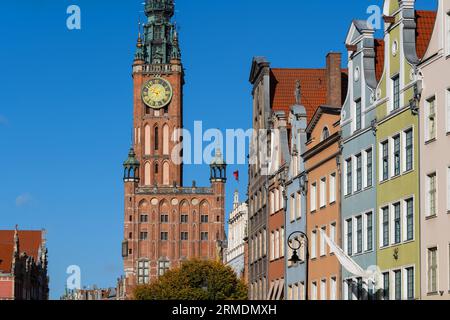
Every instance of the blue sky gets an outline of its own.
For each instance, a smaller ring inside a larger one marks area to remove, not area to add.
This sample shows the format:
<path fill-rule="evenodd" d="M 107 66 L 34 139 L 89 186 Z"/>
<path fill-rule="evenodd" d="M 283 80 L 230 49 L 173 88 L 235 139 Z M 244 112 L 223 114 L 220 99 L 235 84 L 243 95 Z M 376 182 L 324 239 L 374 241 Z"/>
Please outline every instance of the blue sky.
<path fill-rule="evenodd" d="M 23 229 L 47 229 L 52 299 L 63 294 L 66 278 L 65 269 L 70 265 L 80 265 L 82 272 L 82 285 L 114 286 L 121 273 L 120 243 L 122 239 L 123 203 L 122 164 L 129 148 L 132 105 L 131 65 L 137 36 L 137 23 L 143 0 L 110 1 L 106 0 L 23 0 L 0 2 L 0 138 L 2 177 L 0 181 L 0 229 L 12 229 L 16 223 Z M 203 120 L 203 128 L 249 128 L 251 124 L 251 88 L 248 82 L 251 60 L 254 55 L 265 55 L 274 67 L 323 67 L 326 53 L 330 51 L 344 51 L 344 40 L 352 19 L 368 17 L 366 10 L 369 5 L 383 3 L 379 0 L 314 1 L 292 0 L 275 1 L 265 0 L 177 0 L 177 17 L 184 65 L 186 69 L 185 104 L 185 127 L 191 129 L 195 120 Z M 231 206 L 233 191 L 238 187 L 243 200 L 246 193 L 246 166 L 230 166 L 227 190 L 227 212 Z M 209 185 L 207 166 L 185 166 L 185 185 L 196 179 L 198 185 Z M 66 8 L 72 4 L 80 5 L 82 17 L 82 30 L 70 32 L 66 27 Z M 231 172 L 241 170 L 240 185 L 233 181 Z M 421 0 L 418 7 L 426 8 L 434 5 Z"/>

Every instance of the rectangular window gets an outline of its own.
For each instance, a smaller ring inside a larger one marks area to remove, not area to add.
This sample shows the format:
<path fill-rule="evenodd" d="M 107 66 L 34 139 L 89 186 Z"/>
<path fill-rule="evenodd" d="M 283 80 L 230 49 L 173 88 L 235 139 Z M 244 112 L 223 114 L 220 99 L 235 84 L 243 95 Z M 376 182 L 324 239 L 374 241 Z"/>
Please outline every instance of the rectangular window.
<path fill-rule="evenodd" d="M 406 240 L 408 241 L 413 240 L 414 236 L 414 201 L 413 199 L 410 199 L 406 200 Z"/>
<path fill-rule="evenodd" d="M 139 261 L 138 264 L 138 283 L 141 284 L 148 284 L 149 282 L 149 262 L 147 261 Z"/>
<path fill-rule="evenodd" d="M 284 227 L 281 227 L 280 238 L 280 256 L 283 257 L 284 257 L 284 253 L 285 247 L 284 245 L 285 241 L 285 232 Z"/>
<path fill-rule="evenodd" d="M 296 217 L 296 209 L 298 209 L 294 206 L 296 206 L 296 201 L 294 193 L 290 198 L 290 218 L 291 222 L 295 221 Z"/>
<path fill-rule="evenodd" d="M 446 43 L 447 51 L 446 49 L 447 55 L 450 55 L 450 12 L 447 12 L 446 19 L 446 37 L 447 45 Z"/>
<path fill-rule="evenodd" d="M 399 244 L 401 241 L 401 207 L 400 203 L 396 203 L 395 205 L 394 203 L 394 242 L 395 244 Z"/>
<path fill-rule="evenodd" d="M 428 99 L 426 103 L 426 113 L 427 119 L 426 117 L 427 124 L 426 129 L 427 127 L 426 136 L 426 141 L 428 141 L 436 138 L 436 99 L 437 98 L 433 97 L 429 99 Z"/>
<path fill-rule="evenodd" d="M 371 187 L 373 183 L 373 154 L 372 149 L 368 149 L 366 152 L 366 162 L 367 170 L 366 169 L 367 178 L 366 176 L 367 182 L 367 187 Z"/>
<path fill-rule="evenodd" d="M 329 185 L 330 191 L 329 200 L 330 204 L 334 203 L 336 200 L 336 174 L 334 173 L 330 175 L 330 182 L 329 180 L 330 187 Z"/>
<path fill-rule="evenodd" d="M 450 211 L 450 167 L 448 168 L 447 169 L 447 209 L 449 213 Z"/>
<path fill-rule="evenodd" d="M 140 240 L 147 240 L 148 238 L 148 232 L 140 232 Z"/>
<path fill-rule="evenodd" d="M 355 253 L 362 253 L 363 249 L 363 231 L 362 220 L 362 216 L 360 216 L 356 218 L 357 239 L 357 252 Z"/>
<path fill-rule="evenodd" d="M 163 241 L 168 241 L 168 232 L 161 232 L 160 236 L 160 240 Z"/>
<path fill-rule="evenodd" d="M 163 223 L 168 223 L 169 221 L 169 216 L 166 214 L 161 214 L 160 218 L 160 222 Z"/>
<path fill-rule="evenodd" d="M 321 232 L 320 237 L 320 256 L 325 256 L 326 254 L 326 241 L 324 235 L 323 237 Z M 326 227 L 322 227 L 322 231 L 325 235 L 326 233 Z"/>
<path fill-rule="evenodd" d="M 181 233 L 180 237 L 182 241 L 187 241 L 188 239 L 188 232 L 181 232 Z"/>
<path fill-rule="evenodd" d="M 330 239 L 334 242 L 336 243 L 336 223 L 332 223 L 330 226 Z M 330 253 L 333 253 L 334 252 L 331 247 L 330 249 Z"/>
<path fill-rule="evenodd" d="M 447 116 L 446 131 L 449 132 L 450 132 L 450 89 L 447 89 L 446 92 L 446 112 Z M 448 45 L 449 49 L 450 47 L 450 43 Z M 448 40 L 450 41 L 450 39 Z M 450 22 L 449 23 L 450 25 Z M 450 32 L 449 33 L 450 35 Z M 449 53 L 450 55 L 450 52 Z"/>
<path fill-rule="evenodd" d="M 435 247 L 433 248 L 429 248 L 428 251 L 428 293 L 436 293 L 437 291 L 437 273 L 438 269 L 437 260 L 437 248 Z"/>
<path fill-rule="evenodd" d="M 394 144 L 394 176 L 396 176 L 400 175 L 401 165 L 401 156 L 400 135 L 398 135 L 393 138 Z"/>
<path fill-rule="evenodd" d="M 334 277 L 332 277 L 330 283 L 330 300 L 336 300 L 337 298 L 337 279 Z"/>
<path fill-rule="evenodd" d="M 389 177 L 389 143 L 390 142 L 386 141 L 382 143 L 382 164 L 383 162 L 382 170 L 383 174 L 382 179 L 384 181 L 388 179 Z"/>
<path fill-rule="evenodd" d="M 275 233 L 275 259 L 278 259 L 280 256 L 280 234 L 279 230 L 276 230 Z"/>
<path fill-rule="evenodd" d="M 369 251 L 373 250 L 373 214 L 371 213 L 367 213 L 366 215 L 367 241 L 367 245 L 366 243 L 367 249 Z"/>
<path fill-rule="evenodd" d="M 393 110 L 396 110 L 400 108 L 400 79 L 398 74 L 397 76 L 396 76 L 392 78 L 393 92 Z"/>
<path fill-rule="evenodd" d="M 323 279 L 322 281 L 321 279 L 320 295 L 320 299 L 323 300 L 327 300 L 327 286 L 326 279 Z"/>
<path fill-rule="evenodd" d="M 428 175 L 428 209 L 427 216 L 429 217 L 436 216 L 437 212 L 436 211 L 436 191 L 437 193 L 436 184 L 436 173 L 431 173 L 433 174 Z"/>
<path fill-rule="evenodd" d="M 298 219 L 302 217 L 302 205 L 301 207 L 302 199 L 301 194 L 302 193 L 298 192 L 296 194 L 296 219 Z"/>
<path fill-rule="evenodd" d="M 350 279 L 346 281 L 346 290 L 347 292 L 346 299 L 350 301 L 353 300 L 353 280 Z"/>
<path fill-rule="evenodd" d="M 346 194 L 349 195 L 351 194 L 353 190 L 352 186 L 353 182 L 352 177 L 352 160 L 351 158 L 347 160 L 346 161 L 346 185 L 347 183 L 346 190 Z"/>
<path fill-rule="evenodd" d="M 158 266 L 158 272 L 159 276 L 163 276 L 167 271 L 169 271 L 170 266 L 170 262 L 168 261 L 159 261 Z"/>
<path fill-rule="evenodd" d="M 362 171 L 362 155 L 360 154 L 356 156 L 356 169 L 357 179 L 356 191 L 361 191 L 362 189 L 362 178 L 363 180 Z"/>
<path fill-rule="evenodd" d="M 181 215 L 180 220 L 181 223 L 184 224 L 188 223 L 188 215 Z"/>
<path fill-rule="evenodd" d="M 406 166 L 405 170 L 408 171 L 412 170 L 413 168 L 413 133 L 412 129 L 408 129 L 410 130 L 405 131 L 405 144 L 406 162 Z"/>
<path fill-rule="evenodd" d="M 363 282 L 362 278 L 357 278 L 357 300 L 362 300 L 363 294 Z"/>
<path fill-rule="evenodd" d="M 209 216 L 207 215 L 201 215 L 201 223 L 208 223 L 209 221 Z"/>
<path fill-rule="evenodd" d="M 316 183 L 313 183 L 311 187 L 310 200 L 310 204 L 311 210 L 309 211 L 313 212 L 316 211 L 317 195 L 317 187 Z"/>
<path fill-rule="evenodd" d="M 275 259 L 275 235 L 273 231 L 271 232 L 270 243 L 270 259 L 271 261 Z"/>
<path fill-rule="evenodd" d="M 147 223 L 148 221 L 148 215 L 141 215 L 140 218 L 140 222 L 143 223 Z"/>
<path fill-rule="evenodd" d="M 355 129 L 356 131 L 361 130 L 362 126 L 362 115 L 361 104 L 361 100 L 357 100 L 359 101 L 356 101 L 356 107 L 355 105 L 356 113 L 356 118 Z"/>
<path fill-rule="evenodd" d="M 312 282 L 311 295 L 311 300 L 317 300 L 317 282 L 313 281 L 315 282 Z"/>
<path fill-rule="evenodd" d="M 314 229 L 314 231 L 312 231 L 311 244 L 311 258 L 313 259 L 317 257 L 317 249 L 316 245 L 317 239 L 317 233 Z"/>
<path fill-rule="evenodd" d="M 389 207 L 386 207 L 382 209 L 382 226 L 383 240 L 382 245 L 384 246 L 388 246 L 389 244 Z"/>
<path fill-rule="evenodd" d="M 352 227 L 353 229 L 352 219 L 348 219 L 346 223 L 347 227 L 347 253 L 348 255 L 352 255 L 353 248 L 353 240 Z"/>
<path fill-rule="evenodd" d="M 322 178 L 320 182 L 320 208 L 321 208 L 325 207 L 327 202 L 326 197 L 326 178 Z"/>
<path fill-rule="evenodd" d="M 389 300 L 390 298 L 390 277 L 389 272 L 385 272 L 387 273 L 383 273 L 383 300 Z"/>
<path fill-rule="evenodd" d="M 204 241 L 208 241 L 209 236 L 208 232 L 201 232 L 201 240 Z"/>
<path fill-rule="evenodd" d="M 394 271 L 395 295 L 395 300 L 402 300 L 402 277 L 401 270 L 396 270 L 398 271 Z"/>
<path fill-rule="evenodd" d="M 410 268 L 407 268 L 406 270 L 407 276 L 406 274 L 407 280 L 407 299 L 409 300 L 413 300 L 414 298 L 414 270 L 411 266 Z"/>

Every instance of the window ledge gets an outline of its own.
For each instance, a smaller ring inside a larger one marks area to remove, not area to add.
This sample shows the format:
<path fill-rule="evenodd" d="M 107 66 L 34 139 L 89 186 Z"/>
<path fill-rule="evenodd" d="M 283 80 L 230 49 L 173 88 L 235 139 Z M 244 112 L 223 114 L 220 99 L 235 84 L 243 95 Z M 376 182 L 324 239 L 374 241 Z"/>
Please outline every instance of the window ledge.
<path fill-rule="evenodd" d="M 433 215 L 426 216 L 425 220 L 427 221 L 432 220 L 437 218 L 437 215 L 435 214 Z"/>
<path fill-rule="evenodd" d="M 426 296 L 436 296 L 440 294 L 437 292 L 430 292 L 426 294 L 428 295 Z"/>
<path fill-rule="evenodd" d="M 425 141 L 425 145 L 428 145 L 438 140 L 435 138 L 431 138 L 433 139 L 429 139 Z"/>

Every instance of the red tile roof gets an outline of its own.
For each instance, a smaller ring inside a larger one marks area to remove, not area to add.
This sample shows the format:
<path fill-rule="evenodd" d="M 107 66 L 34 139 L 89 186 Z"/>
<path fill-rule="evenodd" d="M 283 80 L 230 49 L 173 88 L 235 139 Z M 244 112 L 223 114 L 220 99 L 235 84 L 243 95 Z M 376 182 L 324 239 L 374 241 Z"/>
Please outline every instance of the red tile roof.
<path fill-rule="evenodd" d="M 309 122 L 319 106 L 327 104 L 327 92 L 326 69 L 295 69 L 271 68 L 271 104 L 273 111 L 283 111 L 288 112 L 290 107 L 296 103 L 295 98 L 295 89 L 297 80 L 300 80 L 302 89 L 301 104 L 305 106 Z M 342 94 L 344 100 L 347 90 L 347 69 L 342 69 Z"/>
<path fill-rule="evenodd" d="M 385 52 L 385 45 L 384 40 L 379 39 L 375 39 L 375 56 L 376 54 L 375 63 L 375 71 L 377 83 L 381 78 L 384 70 Z"/>
<path fill-rule="evenodd" d="M 33 257 L 37 261 L 39 257 L 39 250 L 41 246 L 42 242 L 43 235 L 43 231 L 19 231 L 19 245 L 20 253 L 25 253 L 29 256 Z M 0 231 L 0 260 L 2 260 L 0 263 L 0 270 L 4 273 L 10 273 L 14 247 L 14 230 L 9 231 Z"/>
<path fill-rule="evenodd" d="M 416 22 L 417 26 L 416 31 L 416 52 L 419 59 L 423 58 L 429 45 L 434 27 L 436 19 L 437 13 L 434 11 L 416 10 Z"/>

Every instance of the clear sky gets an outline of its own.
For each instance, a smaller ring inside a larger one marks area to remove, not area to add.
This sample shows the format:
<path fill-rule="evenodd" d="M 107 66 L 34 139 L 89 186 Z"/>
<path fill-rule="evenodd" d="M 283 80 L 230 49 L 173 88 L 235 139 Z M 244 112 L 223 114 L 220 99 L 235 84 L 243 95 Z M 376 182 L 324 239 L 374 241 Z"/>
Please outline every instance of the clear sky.
<path fill-rule="evenodd" d="M 2 171 L 0 182 L 0 229 L 12 229 L 16 223 L 23 229 L 46 229 L 48 238 L 51 297 L 58 298 L 63 293 L 66 279 L 66 268 L 70 265 L 80 265 L 82 273 L 82 285 L 115 286 L 117 277 L 122 273 L 121 254 L 123 203 L 122 163 L 126 157 L 130 142 L 132 103 L 131 67 L 137 35 L 137 23 L 143 0 L 112 1 L 108 0 L 22 0 L 0 2 L 0 167 Z M 248 82 L 251 60 L 254 55 L 265 55 L 275 67 L 324 67 L 326 53 L 330 51 L 344 51 L 344 41 L 352 19 L 368 17 L 366 10 L 370 4 L 382 5 L 382 0 L 309 0 L 177 0 L 177 13 L 183 61 L 186 71 L 185 102 L 185 128 L 192 128 L 194 120 L 203 120 L 203 128 L 249 128 L 251 124 L 251 88 Z M 246 195 L 246 166 L 229 166 L 227 192 L 227 212 L 231 209 L 233 191 L 238 187 L 243 201 Z M 209 171 L 207 166 L 185 166 L 185 185 L 196 179 L 198 185 L 208 185 Z M 66 27 L 66 9 L 71 3 L 81 7 L 82 30 L 70 32 Z M 240 169 L 241 181 L 238 185 L 230 174 Z M 419 8 L 433 7 L 433 1 L 420 0 Z"/>

